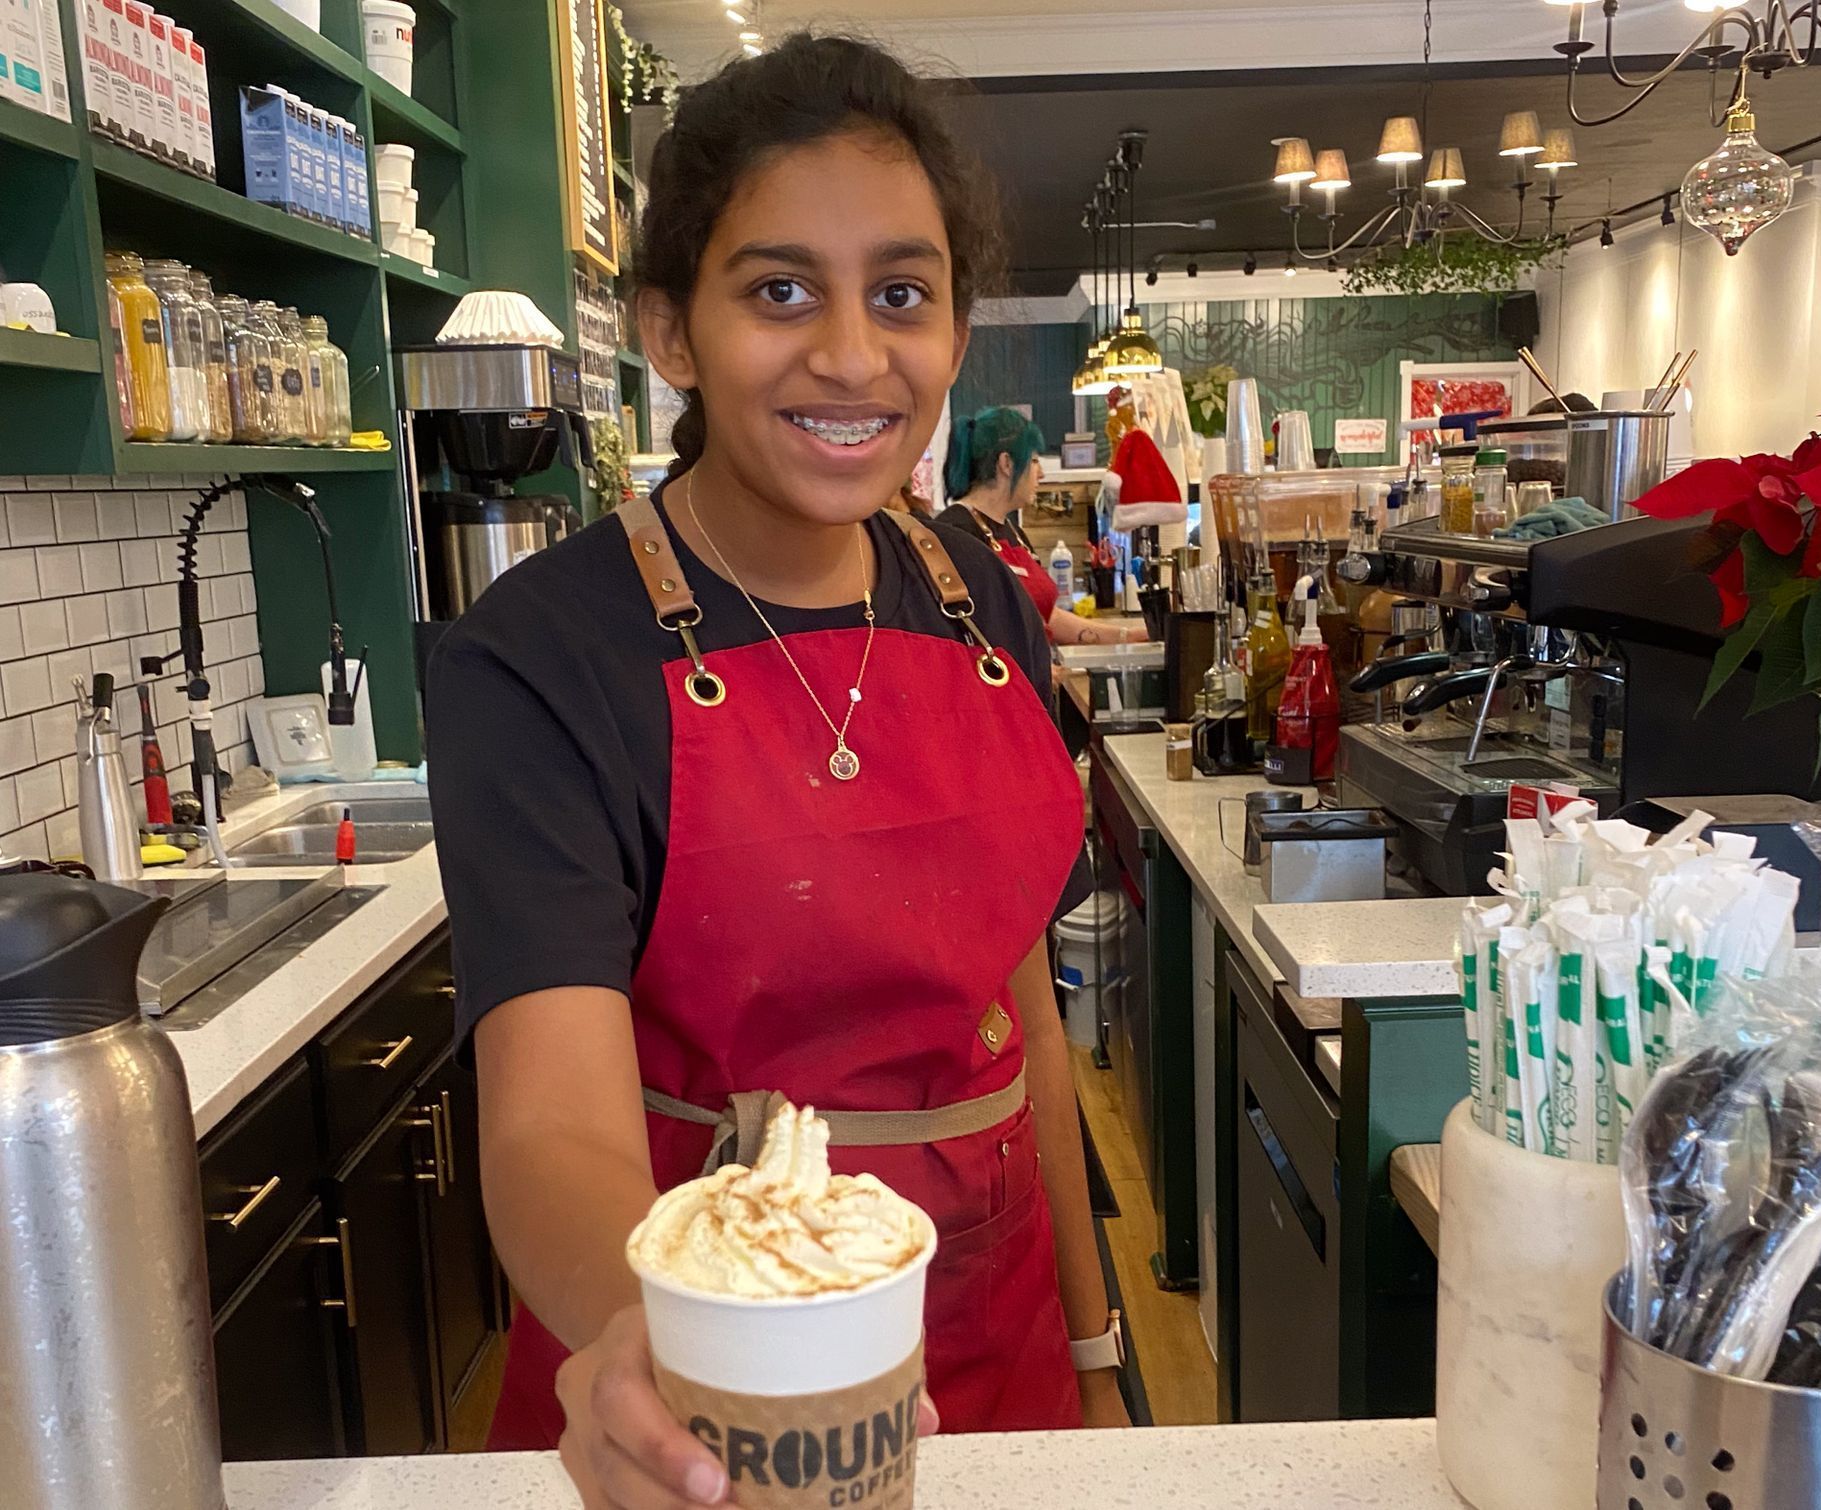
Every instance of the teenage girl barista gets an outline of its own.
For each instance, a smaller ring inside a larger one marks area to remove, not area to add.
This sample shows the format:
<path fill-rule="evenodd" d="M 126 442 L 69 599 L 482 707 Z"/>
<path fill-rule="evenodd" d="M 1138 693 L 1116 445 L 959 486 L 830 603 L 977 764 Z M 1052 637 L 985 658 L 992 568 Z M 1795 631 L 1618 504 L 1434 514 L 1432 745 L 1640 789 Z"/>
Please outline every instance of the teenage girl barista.
<path fill-rule="evenodd" d="M 943 484 L 955 502 L 938 516 L 939 521 L 971 533 L 990 547 L 1026 589 L 1055 644 L 1138 643 L 1149 638 L 1143 626 L 1104 624 L 1089 620 L 1060 605 L 1060 593 L 1020 524 L 1010 517 L 1032 506 L 1042 471 L 1038 454 L 1043 448 L 1042 430 L 1017 410 L 998 406 L 958 420 L 952 428 Z"/>
<path fill-rule="evenodd" d="M 942 1236 L 926 1310 L 928 1394 L 948 1431 L 1125 1424 L 1115 1373 L 1123 1351 L 1096 1254 L 1071 1075 L 1044 949 L 1046 924 L 1072 896 L 1082 837 L 1078 780 L 1048 715 L 1045 637 L 1027 598 L 985 546 L 886 508 L 926 447 L 967 345 L 967 314 L 998 245 L 982 172 L 961 154 L 923 89 L 887 54 L 852 40 L 797 36 L 690 91 L 656 150 L 639 247 L 638 317 L 648 359 L 687 400 L 668 484 L 499 579 L 446 637 L 430 674 L 430 745 L 439 853 L 453 926 L 461 1028 L 471 1031 L 480 1087 L 483 1181 L 492 1235 L 521 1298 L 493 1445 L 560 1448 L 590 1510 L 725 1502 L 723 1468 L 660 1404 L 624 1240 L 656 1196 L 723 1156 L 752 1157 L 717 1132 L 732 1099 L 781 1093 L 830 1117 L 837 1171 L 870 1170 L 933 1214 Z M 842 1147 L 844 1112 L 913 1112 L 919 1132 L 901 1147 Z"/>

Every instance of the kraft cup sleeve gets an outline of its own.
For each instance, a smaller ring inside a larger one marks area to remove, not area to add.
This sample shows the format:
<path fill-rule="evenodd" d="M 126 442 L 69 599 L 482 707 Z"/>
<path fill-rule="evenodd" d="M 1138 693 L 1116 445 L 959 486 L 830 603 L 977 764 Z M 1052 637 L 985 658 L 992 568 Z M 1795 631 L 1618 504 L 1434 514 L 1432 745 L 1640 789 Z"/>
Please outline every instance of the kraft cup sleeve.
<path fill-rule="evenodd" d="M 743 1510 L 819 1510 L 853 1504 L 873 1510 L 913 1510 L 918 1411 L 924 1385 L 922 1342 L 901 1363 L 878 1377 L 843 1389 L 803 1395 L 756 1395 L 725 1391 L 654 1366 L 657 1390 L 674 1417 L 716 1454 L 728 1472 L 732 1498 Z"/>

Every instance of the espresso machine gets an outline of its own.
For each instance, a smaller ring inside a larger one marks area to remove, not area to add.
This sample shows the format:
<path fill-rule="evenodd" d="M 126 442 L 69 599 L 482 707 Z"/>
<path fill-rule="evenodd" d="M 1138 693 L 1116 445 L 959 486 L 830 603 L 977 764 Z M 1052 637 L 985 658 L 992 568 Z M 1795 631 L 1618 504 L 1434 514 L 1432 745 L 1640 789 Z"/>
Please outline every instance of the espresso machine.
<path fill-rule="evenodd" d="M 1747 716 L 1756 677 L 1741 671 L 1704 707 L 1701 700 L 1721 638 L 1718 595 L 1706 577 L 1689 566 L 1689 539 L 1705 523 L 1637 517 L 1534 543 L 1445 534 L 1431 518 L 1387 532 L 1370 561 L 1372 581 L 1400 597 L 1439 607 L 1443 646 L 1384 656 L 1354 679 L 1356 693 L 1414 679 L 1407 695 L 1377 722 L 1343 728 L 1337 770 L 1341 805 L 1381 807 L 1399 822 L 1398 854 L 1436 892 L 1480 895 L 1503 844 L 1507 798 L 1514 783 L 1574 788 L 1606 814 L 1648 798 L 1772 792 L 1807 798 L 1816 795 L 1817 727 L 1812 710 L 1800 701 Z"/>
<path fill-rule="evenodd" d="M 584 414 L 579 362 L 561 350 L 542 345 L 443 343 L 399 349 L 396 356 L 408 491 L 407 527 L 415 577 L 419 673 L 440 633 L 512 565 L 581 529 L 582 518 L 567 496 L 520 494 L 515 485 L 561 461 L 581 471 L 593 463 Z"/>

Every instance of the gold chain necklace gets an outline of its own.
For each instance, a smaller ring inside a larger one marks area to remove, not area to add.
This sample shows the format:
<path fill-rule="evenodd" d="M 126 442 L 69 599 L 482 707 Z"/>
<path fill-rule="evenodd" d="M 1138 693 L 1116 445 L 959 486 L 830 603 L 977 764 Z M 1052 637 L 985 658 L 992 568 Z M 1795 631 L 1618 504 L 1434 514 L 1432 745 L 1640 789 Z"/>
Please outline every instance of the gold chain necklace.
<path fill-rule="evenodd" d="M 855 711 L 862 700 L 862 688 L 876 628 L 871 589 L 867 582 L 862 540 L 863 528 L 856 534 L 856 550 L 860 558 L 864 607 L 867 634 L 859 671 L 848 691 L 849 702 L 845 717 L 838 727 L 810 684 L 782 636 L 774 627 L 704 526 L 693 504 L 693 473 L 684 477 L 684 501 L 691 518 L 724 573 L 734 584 L 777 645 L 836 740 L 835 748 L 828 760 L 829 773 L 839 781 L 852 781 L 860 772 L 860 757 L 847 745 L 846 734 Z"/>

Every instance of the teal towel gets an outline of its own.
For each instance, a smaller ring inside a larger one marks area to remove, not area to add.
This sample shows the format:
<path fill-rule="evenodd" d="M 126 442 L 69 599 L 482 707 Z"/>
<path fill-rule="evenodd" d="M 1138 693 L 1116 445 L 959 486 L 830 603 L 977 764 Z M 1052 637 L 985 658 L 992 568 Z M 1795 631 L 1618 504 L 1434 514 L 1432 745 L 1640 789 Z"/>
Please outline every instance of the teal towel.
<path fill-rule="evenodd" d="M 1567 497 L 1542 506 L 1510 525 L 1494 532 L 1495 538 L 1523 541 L 1533 541 L 1568 534 L 1609 522 L 1606 516 L 1579 497 Z"/>

